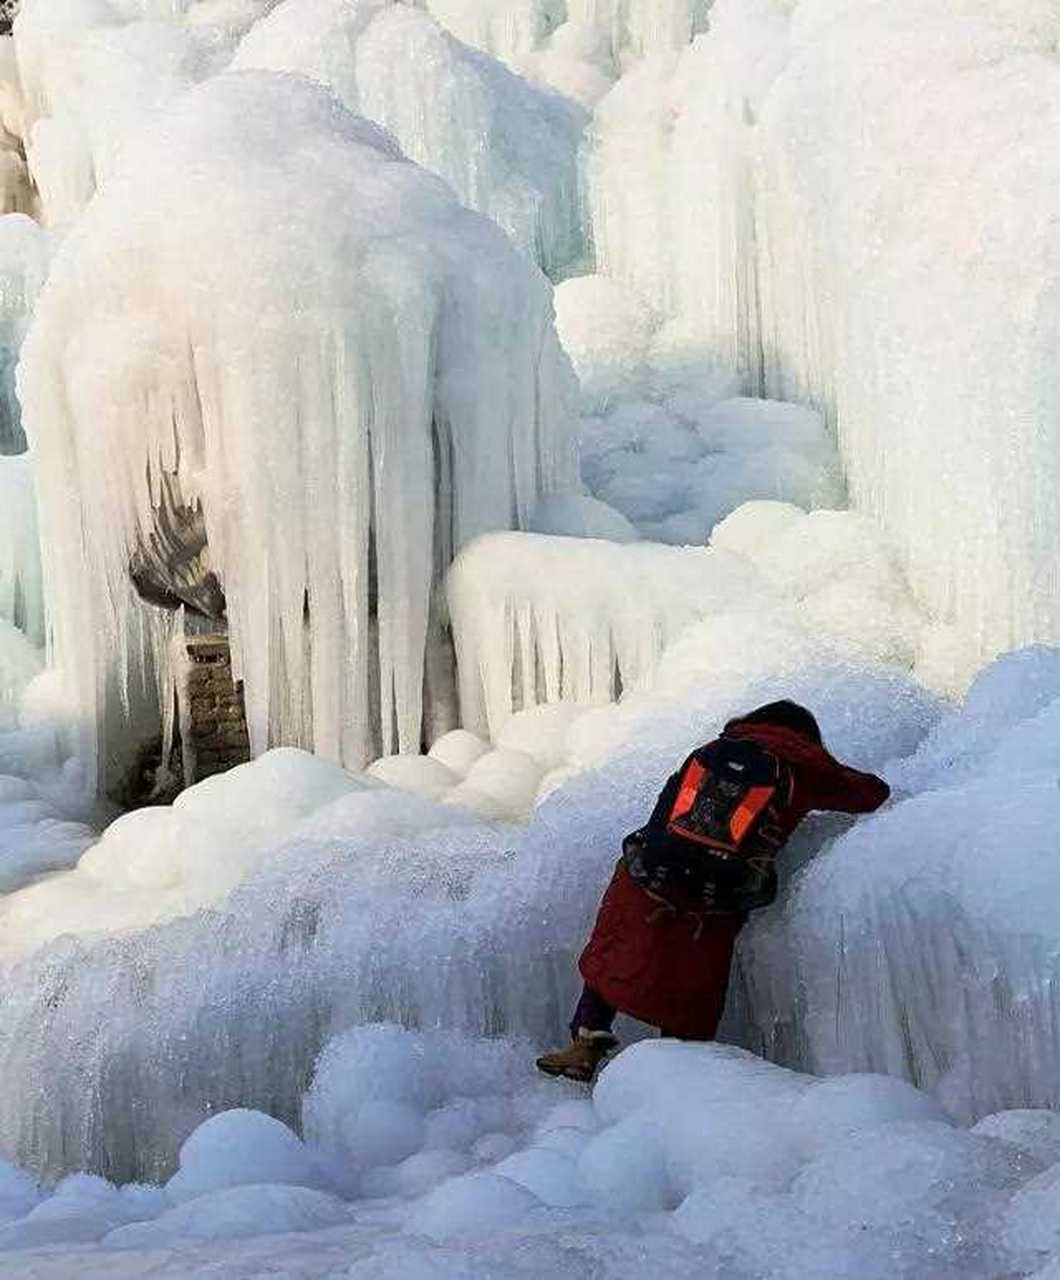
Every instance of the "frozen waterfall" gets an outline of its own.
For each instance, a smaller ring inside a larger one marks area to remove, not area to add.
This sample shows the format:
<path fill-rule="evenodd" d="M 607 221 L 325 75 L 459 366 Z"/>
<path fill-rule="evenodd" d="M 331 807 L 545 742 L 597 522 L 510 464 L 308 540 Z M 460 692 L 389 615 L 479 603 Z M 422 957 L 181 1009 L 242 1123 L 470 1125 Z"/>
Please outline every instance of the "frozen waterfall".
<path fill-rule="evenodd" d="M 103 721 L 124 705 L 130 720 L 157 710 L 151 658 L 165 638 L 131 594 L 128 559 L 137 542 L 149 542 L 164 475 L 176 474 L 185 500 L 203 505 L 211 564 L 226 591 L 235 670 L 246 681 L 248 718 L 255 750 L 275 741 L 301 743 L 355 766 L 387 750 L 420 748 L 425 701 L 444 727 L 447 676 L 434 590 L 455 549 L 482 531 L 526 524 L 541 493 L 573 483 L 566 406 L 573 377 L 554 337 L 549 284 L 489 222 L 459 207 L 446 186 L 405 160 L 392 141 L 308 81 L 262 72 L 241 72 L 214 79 L 183 97 L 157 126 L 123 151 L 123 166 L 62 245 L 24 352 L 20 381 L 44 500 L 53 514 L 43 531 L 58 661 L 75 684 L 86 725 L 86 751 L 98 726 L 113 752 L 123 737 Z"/>
<path fill-rule="evenodd" d="M 586 113 L 561 96 L 535 87 L 492 59 L 456 39 L 429 16 L 401 4 L 285 0 L 247 34 L 232 63 L 234 69 L 256 68 L 299 72 L 331 87 L 348 107 L 388 129 L 411 159 L 448 180 L 463 203 L 492 219 L 554 279 L 582 263 L 588 255 L 577 161 Z"/>
<path fill-rule="evenodd" d="M 599 106 L 589 173 L 598 268 L 635 286 L 657 310 L 692 327 L 707 352 L 728 362 L 751 391 L 819 404 L 835 424 L 856 505 L 878 517 L 907 557 L 918 596 L 964 638 L 963 673 L 968 679 L 982 657 L 1030 640 L 1059 638 L 1057 468 L 1060 395 L 1052 368 L 1060 334 L 1056 283 L 1060 246 L 1050 198 L 1056 186 L 1060 66 L 1054 53 L 1060 23 L 1054 6 L 935 0 L 920 5 L 834 4 L 829 0 L 716 0 L 707 32 L 685 53 L 635 67 Z"/>
<path fill-rule="evenodd" d="M 6 1249 L 90 1241 L 106 1266 L 166 1252 L 160 1275 L 209 1250 L 187 1236 L 302 1228 L 346 1249 L 329 1271 L 991 1280 L 1060 1274 L 1060 648 L 1012 653 L 965 682 L 986 653 L 1060 631 L 1060 11 L 1055 0 L 24 0 L 13 41 L 0 41 L 0 1258 Z M 811 816 L 783 853 L 784 894 L 742 933 L 726 1031 L 756 1056 L 720 1046 L 632 1045 L 588 1100 L 540 1083 L 534 1049 L 561 1034 L 577 989 L 576 957 L 626 832 L 642 823 L 666 774 L 731 716 L 780 696 L 818 715 L 828 746 L 882 773 L 893 799 L 878 814 Z M 180 608 L 227 627 L 256 758 L 177 797 L 117 816 L 85 797 L 152 734 L 173 698 L 165 671 Z"/>
<path fill-rule="evenodd" d="M 92 1168 L 115 1178 L 156 1177 L 171 1169 L 177 1146 L 206 1114 L 232 1106 L 255 1106 L 294 1123 L 317 1053 L 330 1033 L 380 1019 L 487 1035 L 526 1034 L 540 1043 L 557 1032 L 575 992 L 575 959 L 622 835 L 641 821 L 663 778 L 703 730 L 782 686 L 731 673 L 674 703 L 647 707 L 616 755 L 543 801 L 525 828 L 500 830 L 464 812 L 345 775 L 324 761 L 290 750 L 278 751 L 187 791 L 172 811 L 145 811 L 125 817 L 73 872 L 0 900 L 0 940 L 7 997 L 0 1008 L 0 1066 L 8 1086 L 0 1097 L 0 1148 L 34 1169 Z M 816 707 L 829 742 L 843 755 L 870 769 L 913 748 L 937 717 L 936 702 L 895 671 L 819 669 L 785 677 L 782 688 Z M 181 895 L 198 905 L 206 888 L 235 870 L 246 877 L 224 903 L 144 928 L 144 919 Z"/>

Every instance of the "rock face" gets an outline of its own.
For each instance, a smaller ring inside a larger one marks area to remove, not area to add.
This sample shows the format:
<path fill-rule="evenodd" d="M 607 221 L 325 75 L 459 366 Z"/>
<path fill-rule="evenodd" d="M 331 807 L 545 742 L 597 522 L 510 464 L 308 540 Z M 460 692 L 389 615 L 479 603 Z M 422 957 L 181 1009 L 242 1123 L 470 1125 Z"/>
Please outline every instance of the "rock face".
<path fill-rule="evenodd" d="M 179 637 L 173 648 L 185 786 L 249 761 L 250 751 L 242 687 L 233 680 L 229 642 L 225 635 Z"/>
<path fill-rule="evenodd" d="M 178 474 L 165 471 L 161 477 L 155 511 L 155 522 L 148 535 L 140 537 L 129 563 L 130 576 L 139 596 L 148 603 L 171 609 L 185 607 L 207 618 L 223 618 L 225 613 L 224 593 L 209 560 L 209 549 L 201 500 L 191 504 L 184 498 Z"/>

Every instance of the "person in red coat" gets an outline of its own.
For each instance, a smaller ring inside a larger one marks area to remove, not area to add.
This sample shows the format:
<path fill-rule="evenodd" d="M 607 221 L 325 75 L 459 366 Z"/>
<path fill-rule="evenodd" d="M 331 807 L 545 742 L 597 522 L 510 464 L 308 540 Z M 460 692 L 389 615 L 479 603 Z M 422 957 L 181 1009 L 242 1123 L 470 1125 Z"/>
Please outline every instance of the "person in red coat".
<path fill-rule="evenodd" d="M 537 1067 L 545 1073 L 588 1083 L 617 1043 L 610 1030 L 618 1010 L 659 1029 L 664 1036 L 688 1040 L 712 1040 L 724 1009 L 734 944 L 751 906 L 764 905 L 776 895 L 775 853 L 813 809 L 866 814 L 880 807 L 891 793 L 884 780 L 841 764 L 824 747 L 817 722 L 808 710 L 790 701 L 770 703 L 727 723 L 720 738 L 698 749 L 668 781 L 645 828 L 625 839 L 623 855 L 602 900 L 593 931 L 578 964 L 585 986 L 571 1022 L 572 1043 L 567 1049 L 538 1058 Z M 735 743 L 761 748 L 780 771 L 765 827 L 769 858 L 759 859 L 760 875 L 753 896 L 748 898 L 745 885 L 728 893 L 718 887 L 692 892 L 669 880 L 662 884 L 645 871 L 644 850 L 665 847 L 682 791 L 700 761 L 718 759 L 710 752 L 721 745 L 732 756 L 743 749 Z"/>

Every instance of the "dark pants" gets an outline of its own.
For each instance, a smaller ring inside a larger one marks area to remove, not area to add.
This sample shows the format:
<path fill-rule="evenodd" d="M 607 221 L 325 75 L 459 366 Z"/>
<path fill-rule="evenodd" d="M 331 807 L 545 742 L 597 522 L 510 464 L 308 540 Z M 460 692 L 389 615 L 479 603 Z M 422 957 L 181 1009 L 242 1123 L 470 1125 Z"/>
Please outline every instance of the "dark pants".
<path fill-rule="evenodd" d="M 571 1019 L 570 1027 L 572 1038 L 577 1038 L 580 1028 L 592 1032 L 610 1032 L 617 1013 L 616 1009 L 586 983 Z M 663 1038 L 686 1039 L 691 1038 L 660 1027 L 660 1033 Z"/>
<path fill-rule="evenodd" d="M 610 1032 L 617 1011 L 587 984 L 585 984 L 571 1021 L 570 1027 L 573 1038 L 577 1038 L 580 1029 L 596 1032 Z"/>

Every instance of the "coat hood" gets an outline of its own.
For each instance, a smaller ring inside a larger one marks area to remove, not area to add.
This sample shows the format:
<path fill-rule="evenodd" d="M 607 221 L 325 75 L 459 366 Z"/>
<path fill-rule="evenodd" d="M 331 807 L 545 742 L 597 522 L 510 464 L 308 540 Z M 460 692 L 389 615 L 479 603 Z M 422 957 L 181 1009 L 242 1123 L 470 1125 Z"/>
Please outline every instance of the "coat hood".
<path fill-rule="evenodd" d="M 734 719 L 725 726 L 723 736 L 753 741 L 791 763 L 818 763 L 833 759 L 825 747 L 793 729 L 764 722 L 749 723 Z"/>

